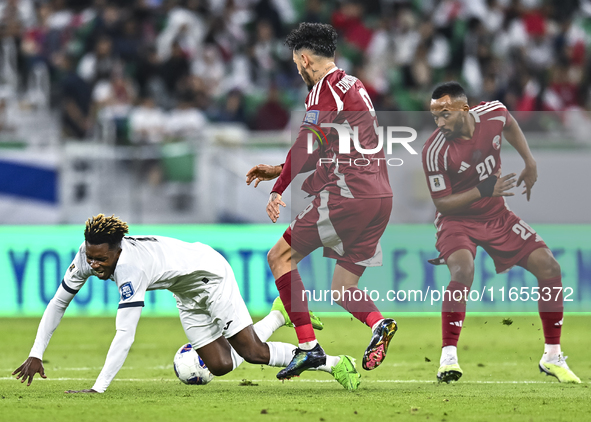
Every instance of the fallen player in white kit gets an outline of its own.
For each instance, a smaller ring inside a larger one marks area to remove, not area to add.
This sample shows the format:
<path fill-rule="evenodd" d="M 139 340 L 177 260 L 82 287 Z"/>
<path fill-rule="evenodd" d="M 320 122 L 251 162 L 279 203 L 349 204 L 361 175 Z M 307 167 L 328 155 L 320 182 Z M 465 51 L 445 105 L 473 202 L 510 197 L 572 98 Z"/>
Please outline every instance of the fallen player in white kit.
<path fill-rule="evenodd" d="M 48 305 L 41 320 L 35 341 L 28 359 L 12 373 L 30 385 L 36 372 L 46 379 L 42 362 L 43 354 L 68 305 L 90 276 L 94 275 L 103 280 L 113 279 L 121 295 L 116 318 L 116 334 L 108 352 L 105 364 L 91 389 L 65 391 L 69 393 L 101 393 L 105 391 L 122 366 L 132 345 L 144 302 L 145 293 L 149 290 L 166 289 L 174 294 L 183 327 L 189 340 L 212 374 L 219 376 L 226 374 L 237 367 L 245 360 L 250 363 L 281 367 L 287 366 L 293 357 L 294 345 L 276 342 L 265 342 L 275 330 L 284 325 L 292 326 L 280 300 L 276 300 L 269 315 L 254 325 L 239 291 L 232 269 L 223 256 L 206 244 L 190 243 L 162 236 L 125 236 L 128 232 L 128 224 L 114 216 L 108 217 L 100 214 L 87 220 L 84 234 L 85 239 L 52 300 Z M 332 374 L 336 380 L 348 390 L 356 390 L 360 375 L 356 372 L 354 358 L 342 356 L 327 356 L 326 364 L 318 369 Z M 322 329 L 322 323 L 314 316 L 315 327 Z"/>

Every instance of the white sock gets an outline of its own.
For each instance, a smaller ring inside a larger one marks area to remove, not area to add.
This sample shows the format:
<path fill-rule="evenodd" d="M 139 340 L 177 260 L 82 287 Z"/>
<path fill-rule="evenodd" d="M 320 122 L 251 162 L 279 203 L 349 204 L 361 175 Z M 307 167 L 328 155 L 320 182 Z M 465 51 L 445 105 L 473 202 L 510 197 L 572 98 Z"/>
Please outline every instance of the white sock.
<path fill-rule="evenodd" d="M 299 343 L 298 346 L 300 349 L 305 350 L 310 350 L 314 348 L 318 343 L 317 340 L 313 340 L 313 341 L 303 343 Z"/>
<path fill-rule="evenodd" d="M 283 316 L 280 311 L 273 310 L 264 318 L 255 324 L 254 325 L 254 329 L 257 335 L 262 342 L 266 342 L 276 330 L 285 324 L 285 320 Z"/>
<path fill-rule="evenodd" d="M 270 359 L 268 365 L 274 367 L 286 367 L 292 361 L 294 351 L 297 347 L 291 344 L 276 342 L 267 342 L 266 344 L 268 345 L 270 354 Z"/>
<path fill-rule="evenodd" d="M 244 362 L 244 358 L 242 358 L 232 347 L 231 349 L 231 355 L 233 366 L 233 370 L 237 368 L 240 364 Z"/>
<path fill-rule="evenodd" d="M 440 360 L 440 365 L 445 365 L 454 364 L 458 362 L 457 351 L 457 347 L 455 346 L 446 346 L 442 348 L 442 352 Z"/>
<path fill-rule="evenodd" d="M 562 353 L 561 350 L 560 344 L 545 344 L 544 347 L 544 354 L 542 358 L 543 361 L 548 361 L 553 360 L 556 358 Z"/>
<path fill-rule="evenodd" d="M 384 319 L 382 319 L 377 322 L 371 327 L 372 331 L 373 332 Z"/>
<path fill-rule="evenodd" d="M 271 311 L 268 315 L 253 326 L 255 332 L 262 342 L 266 342 L 271 335 L 280 327 L 286 323 L 282 315 L 279 311 Z M 233 364 L 233 370 L 237 368 L 245 360 L 231 347 L 231 356 Z"/>
<path fill-rule="evenodd" d="M 340 361 L 341 358 L 337 356 L 333 356 L 327 355 L 326 358 L 326 364 L 318 367 L 314 369 L 316 370 L 322 371 L 333 374 L 332 373 L 332 367 L 336 366 Z"/>

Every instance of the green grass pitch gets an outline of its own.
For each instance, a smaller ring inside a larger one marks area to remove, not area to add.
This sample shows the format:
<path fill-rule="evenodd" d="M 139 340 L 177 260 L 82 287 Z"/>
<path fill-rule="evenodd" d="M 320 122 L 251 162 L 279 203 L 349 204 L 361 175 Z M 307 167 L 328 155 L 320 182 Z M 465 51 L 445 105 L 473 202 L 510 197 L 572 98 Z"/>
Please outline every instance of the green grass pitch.
<path fill-rule="evenodd" d="M 12 379 L 11 373 L 27 356 L 36 332 L 38 319 L 1 319 L 0 324 L 0 368 L 0 421 L 7 421 L 176 421 L 180 420 L 217 421 L 389 421 L 588 421 L 591 410 L 591 355 L 590 316 L 567 314 L 563 331 L 563 349 L 570 358 L 567 362 L 584 383 L 579 385 L 567 385 L 539 373 L 537 367 L 543 348 L 541 324 L 536 315 L 510 315 L 513 325 L 503 325 L 502 320 L 508 315 L 468 316 L 463 330 L 459 350 L 464 377 L 455 384 L 439 384 L 435 381 L 440 351 L 440 323 L 438 317 L 418 317 L 401 314 L 396 316 L 400 327 L 383 365 L 368 373 L 360 368 L 360 359 L 370 337 L 370 329 L 347 317 L 324 317 L 326 328 L 317 336 L 328 354 L 353 354 L 363 375 L 358 392 L 348 393 L 326 373 L 305 373 L 299 379 L 283 383 L 274 379 L 278 369 L 245 364 L 224 377 L 217 377 L 207 386 L 187 386 L 177 381 L 172 368 L 173 355 L 186 340 L 178 318 L 143 318 L 140 322 L 135 342 L 124 366 L 105 394 L 97 395 L 65 395 L 63 390 L 90 388 L 99 372 L 114 334 L 114 318 L 65 318 L 55 334 L 45 355 L 47 380 L 36 377 L 30 388 Z M 296 342 L 295 331 L 282 327 L 270 340 Z M 253 385 L 240 385 L 242 379 L 250 380 Z"/>

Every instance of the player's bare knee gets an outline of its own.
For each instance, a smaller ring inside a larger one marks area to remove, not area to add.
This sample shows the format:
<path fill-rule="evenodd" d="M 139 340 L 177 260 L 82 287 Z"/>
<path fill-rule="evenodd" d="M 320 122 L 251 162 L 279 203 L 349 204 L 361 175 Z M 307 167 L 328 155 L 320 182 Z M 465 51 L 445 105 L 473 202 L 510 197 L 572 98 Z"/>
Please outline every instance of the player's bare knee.
<path fill-rule="evenodd" d="M 226 357 L 220 356 L 219 360 L 212 365 L 208 364 L 208 368 L 214 376 L 221 376 L 227 374 L 233 370 L 233 364 L 232 360 L 230 356 Z"/>
<path fill-rule="evenodd" d="M 548 259 L 546 259 L 542 267 L 541 275 L 537 278 L 544 280 L 552 278 L 561 277 L 561 267 L 557 260 L 551 255 Z"/>
<path fill-rule="evenodd" d="M 561 269 L 560 265 L 554 257 L 551 251 L 545 248 L 541 248 L 534 251 L 528 258 L 527 268 L 534 276 L 540 280 L 544 280 L 561 276 Z"/>
<path fill-rule="evenodd" d="M 232 367 L 217 367 L 213 368 L 209 368 L 210 372 L 215 376 L 221 376 L 225 375 L 230 372 L 231 372 L 232 368 Z"/>
<path fill-rule="evenodd" d="M 474 278 L 474 265 L 473 261 L 468 261 L 461 263 L 457 263 L 449 267 L 450 272 L 451 276 L 451 280 L 463 284 L 467 286 L 471 286 Z"/>
<path fill-rule="evenodd" d="M 456 281 L 469 287 L 471 286 L 474 278 L 474 258 L 471 252 L 466 249 L 460 249 L 460 250 L 453 252 L 446 260 L 448 268 L 449 269 L 452 281 Z"/>
<path fill-rule="evenodd" d="M 277 254 L 275 248 L 275 246 L 274 246 L 268 251 L 267 256 L 267 261 L 270 266 L 275 262 L 277 258 L 276 259 Z"/>
<path fill-rule="evenodd" d="M 291 270 L 290 255 L 289 250 L 283 250 L 276 245 L 267 253 L 267 260 L 270 268 L 275 278 L 277 278 L 282 275 Z"/>
<path fill-rule="evenodd" d="M 283 254 L 281 252 L 277 246 L 278 245 L 274 245 L 269 251 L 267 255 L 267 259 L 268 263 L 271 268 L 272 269 L 280 264 L 281 259 Z"/>

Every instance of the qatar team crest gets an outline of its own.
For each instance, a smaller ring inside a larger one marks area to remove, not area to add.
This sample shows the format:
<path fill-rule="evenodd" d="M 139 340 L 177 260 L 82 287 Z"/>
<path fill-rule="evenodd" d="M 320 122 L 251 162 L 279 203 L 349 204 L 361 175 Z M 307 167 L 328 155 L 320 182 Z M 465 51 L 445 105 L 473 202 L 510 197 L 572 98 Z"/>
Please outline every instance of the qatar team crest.
<path fill-rule="evenodd" d="M 123 284 L 122 284 L 120 288 L 120 292 L 121 294 L 122 300 L 126 300 L 132 297 L 134 293 L 134 289 L 132 284 L 131 282 L 127 282 Z"/>
<path fill-rule="evenodd" d="M 498 135 L 494 137 L 492 141 L 492 144 L 495 150 L 499 150 L 501 146 L 501 139 L 500 135 Z"/>

